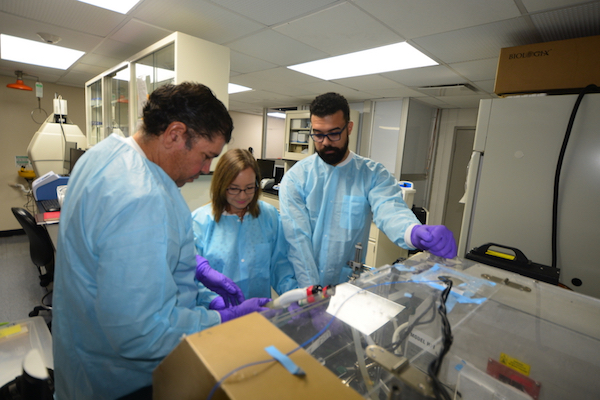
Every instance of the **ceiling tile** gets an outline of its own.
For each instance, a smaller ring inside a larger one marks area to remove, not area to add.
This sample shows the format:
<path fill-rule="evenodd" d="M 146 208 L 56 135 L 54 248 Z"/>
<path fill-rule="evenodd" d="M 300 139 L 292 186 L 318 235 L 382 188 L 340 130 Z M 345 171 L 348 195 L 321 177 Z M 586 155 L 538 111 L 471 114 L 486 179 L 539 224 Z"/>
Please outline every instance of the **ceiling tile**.
<path fill-rule="evenodd" d="M 102 55 L 91 53 L 86 53 L 79 61 L 86 64 L 94 65 L 102 67 L 105 70 L 113 67 L 123 61 L 125 59 L 118 59 Z"/>
<path fill-rule="evenodd" d="M 600 2 L 594 2 L 570 8 L 551 11 L 532 15 L 531 18 L 534 24 L 541 34 L 542 41 L 549 41 L 562 40 L 589 36 L 600 35 Z"/>
<path fill-rule="evenodd" d="M 491 1 L 471 0 L 451 1 L 429 0 L 383 0 L 379 1 L 365 0 L 357 0 L 353 2 L 384 23 L 402 36 L 408 39 L 480 25 L 515 17 L 521 15 L 513 0 L 497 0 Z"/>
<path fill-rule="evenodd" d="M 316 9 L 322 8 L 337 2 L 337 0 L 310 0 L 292 1 L 270 0 L 255 0 L 251 1 L 245 0 L 211 0 L 213 3 L 218 4 L 233 11 L 269 26 L 283 22 L 312 12 Z"/>
<path fill-rule="evenodd" d="M 54 46 L 64 47 L 87 52 L 91 50 L 102 41 L 102 37 L 80 32 L 74 30 L 42 23 L 28 19 L 15 16 L 0 12 L 0 29 L 2 33 L 34 41 L 41 41 L 36 32 L 45 32 L 60 36 L 63 39 Z"/>
<path fill-rule="evenodd" d="M 373 99 L 380 98 L 404 98 L 408 97 L 417 98 L 428 96 L 410 88 L 403 86 L 398 87 L 383 89 L 370 89 L 365 91 L 373 95 Z"/>
<path fill-rule="evenodd" d="M 374 75 L 368 75 L 356 77 L 333 80 L 332 82 L 337 83 L 342 85 L 356 90 L 360 90 L 371 91 L 377 89 L 387 89 L 400 88 L 404 87 L 397 82 L 378 74 Z"/>
<path fill-rule="evenodd" d="M 443 85 L 461 83 L 465 80 L 455 72 L 446 66 L 441 65 L 397 71 L 380 74 L 405 86 L 414 87 L 420 86 Z"/>
<path fill-rule="evenodd" d="M 125 15 L 87 4 L 72 0 L 33 1 L 13 0 L 2 0 L 0 3 L 0 10 L 16 16 L 18 16 L 37 21 L 42 21 L 46 24 L 56 27 L 61 27 L 102 37 L 105 37 L 128 17 Z M 48 33 L 55 33 L 51 31 Z"/>
<path fill-rule="evenodd" d="M 169 30 L 182 32 L 218 44 L 223 44 L 264 28 L 265 26 L 209 2 L 200 0 L 145 0 L 135 11 L 133 16 L 141 21 Z"/>
<path fill-rule="evenodd" d="M 130 44 L 113 40 L 107 39 L 102 42 L 94 51 L 93 53 L 97 55 L 104 56 L 109 56 L 117 59 L 121 62 L 141 51 L 145 48 L 141 46 L 137 46 Z"/>
<path fill-rule="evenodd" d="M 278 66 L 274 64 L 240 53 L 236 51 L 230 51 L 230 67 L 231 71 L 236 73 L 243 74 L 254 72 L 262 70 L 268 70 Z"/>
<path fill-rule="evenodd" d="M 83 81 L 85 82 L 91 80 L 96 74 L 81 72 L 73 71 L 69 71 L 56 82 L 58 84 L 72 86 L 80 86 L 76 83 Z M 83 99 L 80 100 L 83 101 Z"/>
<path fill-rule="evenodd" d="M 145 48 L 160 40 L 174 32 L 174 31 L 157 27 L 136 19 L 131 19 L 124 25 L 111 35 L 110 39 L 122 42 Z"/>
<path fill-rule="evenodd" d="M 529 13 L 538 12 L 544 10 L 549 10 L 561 8 L 578 5 L 582 3 L 582 0 L 521 0 L 526 9 Z"/>
<path fill-rule="evenodd" d="M 492 97 L 488 95 L 474 95 L 472 96 L 450 96 L 438 97 L 438 99 L 442 101 L 455 108 L 479 108 L 479 103 L 481 99 L 487 99 Z"/>
<path fill-rule="evenodd" d="M 298 40 L 312 47 L 334 56 L 358 51 L 404 41 L 404 39 L 350 3 L 343 3 L 338 5 L 282 25 L 273 29 L 276 31 Z"/>
<path fill-rule="evenodd" d="M 495 79 L 498 63 L 498 57 L 488 59 L 450 64 L 449 67 L 465 78 L 470 81 L 479 81 L 489 79 Z"/>
<path fill-rule="evenodd" d="M 433 54 L 435 60 L 444 63 L 453 63 L 498 57 L 500 48 L 534 43 L 538 41 L 537 33 L 530 27 L 525 19 L 517 18 L 498 22 L 444 33 L 415 39 L 412 41 L 427 54 Z"/>
<path fill-rule="evenodd" d="M 491 93 L 493 93 L 495 84 L 495 79 L 491 80 L 478 81 L 472 82 L 476 85 L 475 86 L 486 92 Z"/>
<path fill-rule="evenodd" d="M 241 53 L 253 56 L 281 66 L 287 66 L 322 58 L 327 57 L 327 54 L 274 31 L 265 30 L 260 32 L 230 43 L 228 47 Z"/>

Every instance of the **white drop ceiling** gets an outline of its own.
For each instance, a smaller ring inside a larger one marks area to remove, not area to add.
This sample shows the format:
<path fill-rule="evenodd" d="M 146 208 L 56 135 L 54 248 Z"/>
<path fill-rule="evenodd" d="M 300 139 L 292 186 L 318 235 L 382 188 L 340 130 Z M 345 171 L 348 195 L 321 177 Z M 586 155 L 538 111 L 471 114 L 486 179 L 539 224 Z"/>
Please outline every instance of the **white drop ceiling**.
<path fill-rule="evenodd" d="M 231 95 L 229 102 L 231 110 L 262 115 L 263 108 L 295 107 L 307 104 L 317 95 L 329 91 L 341 92 L 351 103 L 371 99 L 412 97 L 441 108 L 477 108 L 480 99 L 495 97 L 493 88 L 500 48 L 595 35 L 600 35 L 600 1 L 554 0 L 203 0 L 142 0 L 126 16 L 73 0 L 0 0 L 0 33 L 38 41 L 37 32 L 46 32 L 63 37 L 59 45 L 86 52 L 78 62 L 65 71 L 0 60 L 0 75 L 12 76 L 17 69 L 38 77 L 41 81 L 81 87 L 90 79 L 173 32 L 178 31 L 229 47 L 231 51 L 230 82 L 250 87 L 255 90 Z M 407 41 L 440 64 L 436 66 L 328 81 L 324 81 L 287 69 L 290 65 L 394 43 Z M 421 89 L 425 87 L 460 85 L 446 90 Z"/>

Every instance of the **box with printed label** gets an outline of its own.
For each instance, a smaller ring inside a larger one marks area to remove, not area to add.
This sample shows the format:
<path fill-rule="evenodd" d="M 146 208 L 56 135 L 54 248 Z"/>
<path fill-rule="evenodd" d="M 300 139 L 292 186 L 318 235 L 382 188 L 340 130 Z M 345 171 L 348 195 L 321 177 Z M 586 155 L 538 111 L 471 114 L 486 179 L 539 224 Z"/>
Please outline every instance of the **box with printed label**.
<path fill-rule="evenodd" d="M 494 92 L 501 96 L 515 94 L 540 93 L 576 93 L 590 84 L 600 85 L 600 35 L 581 38 L 548 42 L 529 45 L 505 48 L 501 49 L 497 71 Z"/>

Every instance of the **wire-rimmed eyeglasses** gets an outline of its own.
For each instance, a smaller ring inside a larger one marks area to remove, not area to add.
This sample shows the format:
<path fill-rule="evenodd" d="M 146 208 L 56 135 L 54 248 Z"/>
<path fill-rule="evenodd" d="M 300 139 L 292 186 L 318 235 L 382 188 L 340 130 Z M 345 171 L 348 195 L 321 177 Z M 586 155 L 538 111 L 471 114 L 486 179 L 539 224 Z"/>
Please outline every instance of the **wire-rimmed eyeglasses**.
<path fill-rule="evenodd" d="M 338 131 L 332 132 L 326 133 L 328 134 L 316 133 L 311 133 L 310 135 L 313 141 L 319 143 L 323 142 L 325 138 L 327 138 L 331 141 L 338 141 L 341 139 L 341 135 L 348 125 L 348 121 L 346 123 L 342 129 Z"/>

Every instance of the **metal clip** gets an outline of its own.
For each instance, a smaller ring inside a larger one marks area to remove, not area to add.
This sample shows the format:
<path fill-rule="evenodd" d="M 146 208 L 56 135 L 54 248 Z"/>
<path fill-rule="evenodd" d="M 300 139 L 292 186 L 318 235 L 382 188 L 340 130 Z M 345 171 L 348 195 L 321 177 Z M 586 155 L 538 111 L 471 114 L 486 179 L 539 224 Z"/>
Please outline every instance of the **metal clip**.
<path fill-rule="evenodd" d="M 366 355 L 382 367 L 391 373 L 397 378 L 407 385 L 422 395 L 431 398 L 435 398 L 434 391 L 429 376 L 425 373 L 411 365 L 406 357 L 400 357 L 377 345 L 371 345 L 366 348 Z"/>
<path fill-rule="evenodd" d="M 486 274 L 482 274 L 481 277 L 490 281 L 508 286 L 521 291 L 527 292 L 531 292 L 531 288 L 519 284 L 511 281 L 507 278 L 504 279 Z"/>
<path fill-rule="evenodd" d="M 364 266 L 362 262 L 362 244 L 358 242 L 355 246 L 355 257 L 354 261 L 351 260 L 347 262 L 352 270 L 352 274 L 350 277 L 351 280 L 354 280 L 360 277 L 361 272 L 364 270 Z"/>

